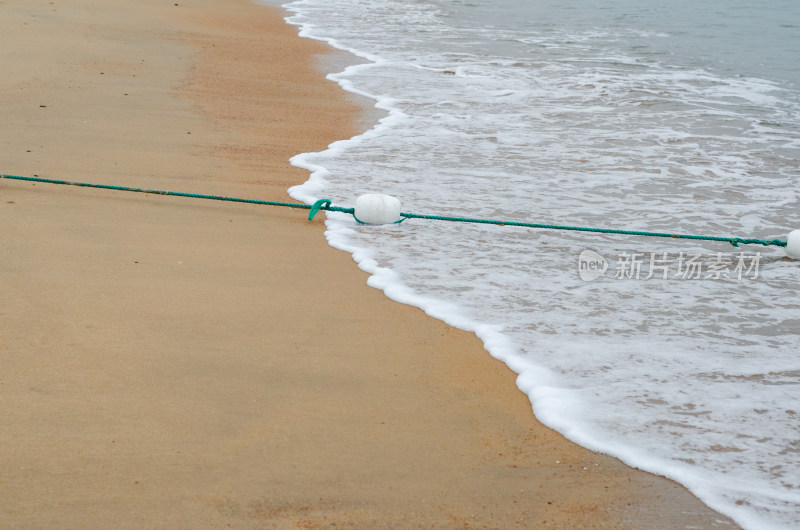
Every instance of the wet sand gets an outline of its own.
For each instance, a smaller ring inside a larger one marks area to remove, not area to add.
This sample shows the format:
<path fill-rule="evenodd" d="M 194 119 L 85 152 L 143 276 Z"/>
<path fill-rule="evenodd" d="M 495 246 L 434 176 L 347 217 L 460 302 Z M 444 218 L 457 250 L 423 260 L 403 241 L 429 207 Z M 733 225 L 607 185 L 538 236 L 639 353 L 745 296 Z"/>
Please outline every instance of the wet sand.
<path fill-rule="evenodd" d="M 372 289 L 349 255 L 326 246 L 321 219 L 306 221 L 306 211 L 0 180 L 0 283 L 0 403 L 4 417 L 0 440 L 0 528 L 377 528 L 469 528 L 600 527 L 623 528 L 734 527 L 680 486 L 579 447 L 535 421 L 527 398 L 514 387 L 515 374 L 489 356 L 475 336 L 449 327 Z M 306 180 L 307 172 L 289 166 L 288 158 L 358 133 L 368 112 L 320 73 L 327 47 L 299 37 L 280 11 L 243 0 L 153 1 L 149 0 L 0 1 L 0 29 L 11 46 L 0 48 L 0 173 L 286 201 L 286 188 Z"/>

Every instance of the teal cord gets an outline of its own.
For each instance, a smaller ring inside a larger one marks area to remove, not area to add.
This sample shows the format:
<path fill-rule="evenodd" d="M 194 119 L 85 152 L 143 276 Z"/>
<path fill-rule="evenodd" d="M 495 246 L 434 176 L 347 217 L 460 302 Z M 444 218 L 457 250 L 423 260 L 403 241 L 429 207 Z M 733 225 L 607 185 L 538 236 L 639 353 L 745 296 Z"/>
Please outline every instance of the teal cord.
<path fill-rule="evenodd" d="M 704 236 L 599 228 L 545 224 L 498 220 L 401 213 L 401 218 L 396 223 L 409 219 L 422 219 L 469 223 L 489 224 L 503 226 L 516 226 L 532 228 L 643 236 L 726 242 L 737 248 L 741 244 L 757 244 L 768 246 L 786 247 L 788 242 L 776 239 L 767 240 L 733 237 Z M 311 221 L 320 210 L 347 213 L 355 216 L 354 209 L 333 206 L 329 199 L 320 199 L 312 205 L 297 203 L 280 202 L 211 195 L 198 194 L 120 186 L 97 184 L 51 179 L 0 174 L 0 178 L 54 184 L 153 194 L 232 202 L 306 209 L 310 210 L 308 217 Z"/>
<path fill-rule="evenodd" d="M 320 210 L 344 212 L 352 214 L 354 210 L 350 208 L 345 208 L 330 206 L 331 201 L 323 199 L 312 205 L 296 203 L 269 201 L 231 197 L 199 194 L 121 186 L 99 184 L 51 179 L 0 174 L 0 178 L 41 183 L 45 183 L 112 190 L 171 196 L 254 204 L 295 208 L 312 210 L 315 215 Z M 314 219 L 310 214 L 309 219 Z"/>
<path fill-rule="evenodd" d="M 471 223 L 490 224 L 504 226 L 516 226 L 545 229 L 577 231 L 657 237 L 703 240 L 727 242 L 737 248 L 740 244 L 760 244 L 766 246 L 772 245 L 784 247 L 788 244 L 781 240 L 767 240 L 732 237 L 701 236 L 665 233 L 598 228 L 544 224 L 521 222 L 480 219 L 414 214 L 410 213 L 401 213 L 400 215 L 409 219 L 413 218 Z"/>

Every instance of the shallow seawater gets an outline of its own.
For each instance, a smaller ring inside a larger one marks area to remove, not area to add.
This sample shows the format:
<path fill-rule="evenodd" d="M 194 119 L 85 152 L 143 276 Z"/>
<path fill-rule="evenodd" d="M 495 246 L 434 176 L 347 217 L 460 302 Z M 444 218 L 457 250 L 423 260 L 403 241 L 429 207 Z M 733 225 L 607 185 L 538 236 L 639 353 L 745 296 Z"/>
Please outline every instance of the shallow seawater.
<path fill-rule="evenodd" d="M 299 199 L 331 198 L 336 205 L 351 206 L 360 193 L 377 192 L 399 196 L 405 212 L 656 232 L 783 240 L 791 229 L 800 229 L 800 108 L 800 3 L 778 0 L 710 0 L 706 2 L 503 0 L 303 0 L 287 5 L 303 35 L 326 40 L 366 61 L 334 76 L 347 90 L 372 98 L 387 114 L 377 126 L 324 152 L 297 156 L 293 163 L 314 171 L 310 182 L 291 191 Z M 530 396 L 536 416 L 574 441 L 685 484 L 706 503 L 749 528 L 800 526 L 800 262 L 785 259 L 782 248 L 716 242 L 414 220 L 391 226 L 359 226 L 348 216 L 331 214 L 327 223 L 330 244 L 350 251 L 390 298 L 422 307 L 433 316 L 478 333 L 489 351 L 519 373 L 518 387 Z"/>

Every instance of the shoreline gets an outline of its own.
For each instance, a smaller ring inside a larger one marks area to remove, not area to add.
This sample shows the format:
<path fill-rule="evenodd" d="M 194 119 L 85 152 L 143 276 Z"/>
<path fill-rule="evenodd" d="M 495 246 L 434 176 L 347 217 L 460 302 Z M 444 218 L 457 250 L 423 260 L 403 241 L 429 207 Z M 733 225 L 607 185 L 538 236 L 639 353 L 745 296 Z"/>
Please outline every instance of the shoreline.
<path fill-rule="evenodd" d="M 0 268 L 7 299 L 0 311 L 0 390 L 9 417 L 0 438 L 3 445 L 0 526 L 234 527 L 478 527 L 504 528 L 606 526 L 620 528 L 735 527 L 674 482 L 629 468 L 615 459 L 580 448 L 535 421 L 527 397 L 515 388 L 513 372 L 490 356 L 473 334 L 454 329 L 371 288 L 349 255 L 326 245 L 320 221 L 283 209 L 0 181 L 3 261 Z M 287 188 L 308 179 L 307 171 L 289 166 L 289 157 L 356 135 L 362 110 L 317 70 L 316 56 L 330 52 L 326 44 L 298 37 L 278 8 L 242 1 L 199 0 L 190 5 L 144 0 L 77 0 L 70 5 L 36 0 L 23 6 L 0 5 L 1 24 L 20 46 L 1 55 L 12 75 L 0 80 L 3 162 L 0 172 L 270 200 L 287 200 Z"/>

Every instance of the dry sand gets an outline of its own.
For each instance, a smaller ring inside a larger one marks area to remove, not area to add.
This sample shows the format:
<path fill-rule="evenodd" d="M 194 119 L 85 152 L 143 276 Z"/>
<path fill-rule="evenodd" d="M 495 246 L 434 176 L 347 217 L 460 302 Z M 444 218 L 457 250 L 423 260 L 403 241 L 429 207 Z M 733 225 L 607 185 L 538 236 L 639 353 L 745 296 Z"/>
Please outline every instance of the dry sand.
<path fill-rule="evenodd" d="M 659 528 L 733 526 L 673 482 L 628 468 L 617 460 L 582 449 L 535 422 L 528 399 L 514 387 L 514 374 L 486 353 L 478 339 L 393 302 L 371 287 L 348 255 L 326 246 L 321 221 L 308 222 L 303 211 L 0 180 L 0 408 L 0 528 L 126 528 L 461 527 L 502 528 L 567 527 Z M 298 37 L 279 10 L 240 0 L 0 0 L 0 66 L 0 172 L 286 201 L 286 188 L 307 179 L 306 172 L 288 166 L 288 157 L 354 135 L 365 112 L 319 72 L 319 54 L 331 53 L 322 44 Z"/>

